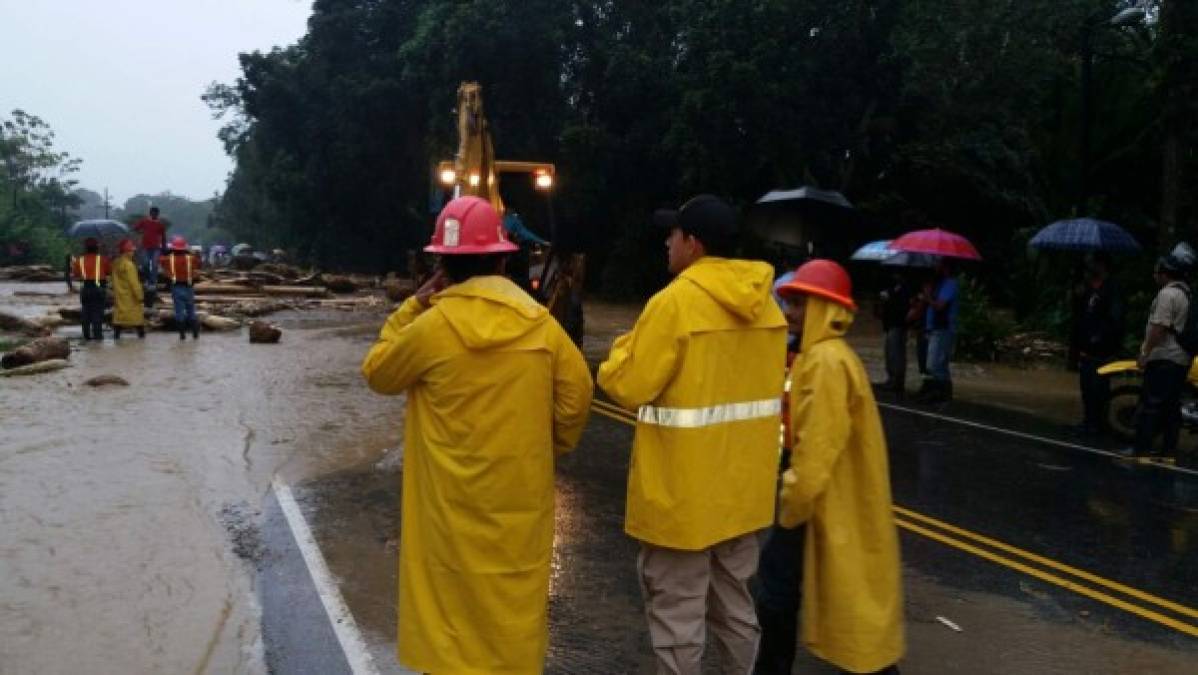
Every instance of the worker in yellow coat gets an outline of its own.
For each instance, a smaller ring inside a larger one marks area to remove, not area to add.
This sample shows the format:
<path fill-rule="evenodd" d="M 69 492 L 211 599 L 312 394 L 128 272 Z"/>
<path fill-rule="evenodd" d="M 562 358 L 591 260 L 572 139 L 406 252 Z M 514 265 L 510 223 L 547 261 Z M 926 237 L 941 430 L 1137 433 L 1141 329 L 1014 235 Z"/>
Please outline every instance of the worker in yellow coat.
<path fill-rule="evenodd" d="M 699 674 L 708 627 L 719 644 L 724 673 L 747 673 L 752 666 L 760 632 L 747 584 L 758 563 L 757 532 L 773 523 L 786 334 L 785 320 L 771 293 L 774 269 L 765 263 L 729 258 L 736 241 L 736 214 L 727 204 L 712 195 L 699 195 L 675 211 L 658 212 L 657 221 L 670 232 L 666 241 L 669 270 L 677 277 L 649 301 L 631 332 L 618 338 L 598 373 L 598 385 L 618 404 L 638 411 L 628 484 L 625 532 L 641 542 L 638 567 L 658 673 Z"/>
<path fill-rule="evenodd" d="M 517 248 L 504 236 L 500 218 L 486 200 L 464 196 L 448 203 L 439 216 L 430 251 L 441 255 L 438 273 L 390 316 L 361 367 L 370 388 L 381 394 L 406 394 L 399 577 L 398 658 L 408 668 L 434 674 L 540 674 L 548 642 L 547 607 L 554 524 L 554 468 L 556 455 L 569 451 L 579 440 L 588 415 L 592 392 L 592 378 L 581 354 L 548 311 L 503 275 L 504 259 Z"/>
<path fill-rule="evenodd" d="M 865 368 L 843 337 L 852 323 L 855 310 L 848 273 L 833 261 L 813 260 L 800 267 L 792 280 L 778 288 L 792 332 L 800 335 L 800 353 L 791 367 L 788 385 L 790 420 L 786 434 L 791 453 L 780 496 L 779 521 L 784 528 L 806 524 L 803 549 L 801 631 L 803 644 L 815 655 L 850 673 L 897 673 L 896 663 L 904 653 L 903 602 L 897 533 L 893 519 L 886 443 L 879 415 Z"/>
<path fill-rule="evenodd" d="M 119 339 L 122 329 L 129 328 L 135 329 L 139 338 L 145 338 L 143 307 L 144 292 L 133 257 L 136 246 L 131 240 L 125 239 L 120 242 L 119 255 L 113 265 L 112 280 L 114 299 L 114 311 L 112 320 L 114 340 Z"/>

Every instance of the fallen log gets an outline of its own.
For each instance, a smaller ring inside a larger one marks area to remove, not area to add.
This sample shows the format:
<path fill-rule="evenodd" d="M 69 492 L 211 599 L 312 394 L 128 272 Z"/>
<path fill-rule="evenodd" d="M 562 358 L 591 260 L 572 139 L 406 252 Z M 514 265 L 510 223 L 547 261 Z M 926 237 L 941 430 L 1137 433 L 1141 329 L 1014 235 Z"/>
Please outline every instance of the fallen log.
<path fill-rule="evenodd" d="M 41 325 L 31 320 L 4 312 L 0 312 L 0 331 L 9 332 L 15 332 L 32 337 L 41 336 L 46 333 L 46 329 Z"/>
<path fill-rule="evenodd" d="M 0 370 L 0 377 L 8 377 L 23 376 L 55 371 L 65 368 L 70 367 L 71 364 L 66 359 L 52 359 L 27 365 L 4 370 Z"/>
<path fill-rule="evenodd" d="M 263 294 L 271 296 L 293 296 L 317 298 L 323 297 L 327 297 L 329 294 L 327 289 L 323 287 L 285 286 L 264 286 L 260 289 Z"/>
<path fill-rule="evenodd" d="M 70 347 L 68 342 L 65 338 L 55 337 L 41 337 L 0 357 L 0 368 L 10 369 L 53 359 L 68 359 L 70 354 Z"/>
<path fill-rule="evenodd" d="M 353 293 L 358 289 L 358 286 L 353 280 L 346 276 L 336 275 L 323 275 L 321 279 L 324 286 L 334 293 L 342 294 Z"/>
<path fill-rule="evenodd" d="M 225 331 L 240 329 L 241 323 L 234 319 L 216 315 L 208 314 L 198 317 L 201 324 L 206 330 L 217 331 Z"/>

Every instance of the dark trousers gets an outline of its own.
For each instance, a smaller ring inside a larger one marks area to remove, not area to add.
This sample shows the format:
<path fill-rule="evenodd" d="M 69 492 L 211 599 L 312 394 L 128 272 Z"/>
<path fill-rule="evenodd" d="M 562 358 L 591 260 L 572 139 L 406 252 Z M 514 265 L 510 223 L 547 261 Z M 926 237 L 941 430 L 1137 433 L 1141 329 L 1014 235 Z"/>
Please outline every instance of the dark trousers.
<path fill-rule="evenodd" d="M 758 617 L 762 631 L 754 675 L 790 675 L 796 655 L 805 528 L 786 529 L 776 525 L 770 528 L 760 556 L 754 594 Z"/>
<path fill-rule="evenodd" d="M 902 389 L 906 381 L 907 359 L 907 326 L 889 327 L 885 333 L 884 352 L 887 377 L 888 382 L 894 385 L 896 389 Z"/>
<path fill-rule="evenodd" d="M 84 282 L 80 290 L 80 298 L 82 309 L 82 315 L 81 320 L 84 339 L 102 340 L 102 324 L 104 319 L 105 295 L 103 288 L 93 282 Z"/>
<path fill-rule="evenodd" d="M 928 375 L 928 369 L 927 365 L 929 346 L 928 331 L 920 329 L 917 335 L 917 351 L 916 349 L 918 367 L 921 375 Z"/>
<path fill-rule="evenodd" d="M 1079 359 L 1079 381 L 1083 406 L 1083 426 L 1096 431 L 1104 431 L 1107 427 L 1107 409 L 1110 396 L 1110 382 L 1109 378 L 1101 376 L 1096 372 L 1103 364 L 1105 360 L 1089 357 L 1084 357 Z"/>
<path fill-rule="evenodd" d="M 1180 399 L 1188 374 L 1188 367 L 1170 361 L 1157 360 L 1148 362 L 1145 368 L 1139 407 L 1137 411 L 1135 449 L 1137 454 L 1152 454 L 1152 441 L 1159 431 L 1163 436 L 1162 455 L 1171 456 L 1176 452 L 1181 422 Z"/>

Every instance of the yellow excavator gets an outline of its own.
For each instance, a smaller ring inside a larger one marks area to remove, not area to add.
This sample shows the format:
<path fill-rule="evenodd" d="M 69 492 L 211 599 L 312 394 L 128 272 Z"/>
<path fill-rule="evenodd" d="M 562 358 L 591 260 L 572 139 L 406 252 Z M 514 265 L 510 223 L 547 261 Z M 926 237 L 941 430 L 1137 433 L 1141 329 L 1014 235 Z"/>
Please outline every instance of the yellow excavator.
<path fill-rule="evenodd" d="M 548 195 L 555 188 L 556 172 L 554 164 L 545 162 L 498 160 L 495 156 L 490 126 L 484 112 L 481 86 L 476 82 L 463 82 L 457 91 L 458 149 L 453 161 L 442 161 L 437 165 L 435 179 L 449 197 L 468 195 L 488 200 L 505 221 L 505 226 L 514 223 L 507 216 L 507 209 L 500 195 L 500 178 L 510 174 L 523 174 L 531 178 L 534 190 Z M 522 269 L 516 273 L 529 276 L 515 281 L 529 290 L 543 303 L 576 343 L 581 347 L 584 327 L 582 297 L 585 269 L 585 255 L 581 253 L 565 253 L 555 250 L 551 244 L 529 266 L 527 273 Z M 521 243 L 522 248 L 530 245 L 526 241 Z M 553 218 L 551 201 L 549 212 Z"/>

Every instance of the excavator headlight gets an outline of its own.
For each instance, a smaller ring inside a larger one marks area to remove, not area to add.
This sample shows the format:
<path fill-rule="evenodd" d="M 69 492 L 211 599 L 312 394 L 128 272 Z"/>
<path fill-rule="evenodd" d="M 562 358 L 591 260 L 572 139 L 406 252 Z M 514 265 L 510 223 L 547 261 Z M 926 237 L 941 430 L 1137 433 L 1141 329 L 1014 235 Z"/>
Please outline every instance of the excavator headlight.
<path fill-rule="evenodd" d="M 439 179 L 444 186 L 452 186 L 456 181 L 456 171 L 452 169 L 443 169 L 440 173 Z"/>
<path fill-rule="evenodd" d="M 477 187 L 480 183 L 480 174 L 470 174 L 469 179 L 469 183 L 471 187 Z"/>
<path fill-rule="evenodd" d="M 546 190 L 551 189 L 553 186 L 554 180 L 552 175 L 546 172 L 537 172 L 534 179 L 534 184 L 537 189 Z"/>

